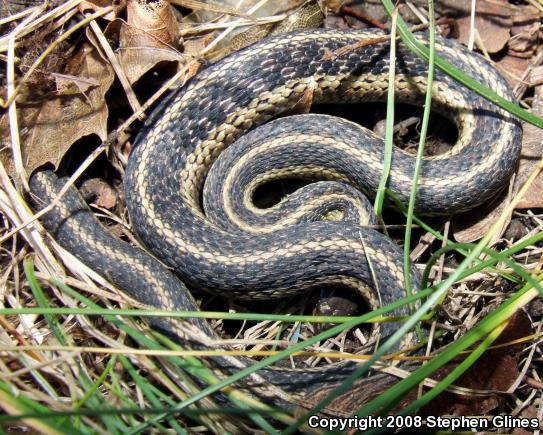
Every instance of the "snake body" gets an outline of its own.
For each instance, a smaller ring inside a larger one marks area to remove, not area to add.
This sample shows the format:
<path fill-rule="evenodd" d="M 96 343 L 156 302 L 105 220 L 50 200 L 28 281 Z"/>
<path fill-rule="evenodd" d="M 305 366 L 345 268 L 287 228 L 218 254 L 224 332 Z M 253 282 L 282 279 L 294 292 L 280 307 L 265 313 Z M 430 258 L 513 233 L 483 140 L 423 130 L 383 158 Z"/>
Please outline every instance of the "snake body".
<path fill-rule="evenodd" d="M 373 197 L 383 168 L 383 142 L 375 134 L 346 120 L 338 120 L 326 115 L 299 115 L 267 121 L 298 110 L 301 104 L 331 102 L 361 103 L 384 100 L 388 84 L 389 45 L 381 32 L 321 29 L 274 36 L 233 54 L 200 73 L 185 87 L 172 92 L 153 112 L 136 139 L 125 173 L 126 202 L 135 233 L 160 262 L 139 249 L 116 240 L 99 228 L 75 192 L 70 191 L 43 220 L 58 242 L 141 302 L 167 310 L 198 309 L 185 286 L 212 291 L 226 297 L 260 299 L 280 297 L 324 285 L 339 284 L 359 292 L 373 308 L 405 296 L 401 249 L 388 238 L 363 224 L 375 222 L 362 192 Z M 477 206 L 501 189 L 514 170 L 520 150 L 520 122 L 438 70 L 433 85 L 433 109 L 451 119 L 459 129 L 458 141 L 450 152 L 425 160 L 418 188 L 416 210 L 421 213 L 450 214 Z M 505 98 L 513 99 L 507 83 L 488 62 L 451 41 L 438 40 L 438 54 Z M 421 105 L 426 85 L 427 65 L 400 44 L 397 51 L 395 88 L 397 101 Z M 338 382 L 355 364 L 342 364 L 329 369 L 292 373 L 272 369 L 260 372 L 265 382 L 302 395 L 321 383 Z M 313 181 L 270 209 L 258 209 L 252 202 L 253 192 L 262 184 L 287 176 Z M 397 148 L 393 152 L 388 188 L 407 203 L 416 158 Z M 30 187 L 45 203 L 56 195 L 63 183 L 51 171 L 34 174 Z M 233 370 L 246 365 L 246 360 L 220 357 L 216 362 Z M 211 338 L 215 332 L 203 321 L 195 318 L 194 324 Z M 420 284 L 418 272 L 412 267 L 411 281 L 416 289 Z M 178 333 L 174 323 L 161 320 L 165 329 Z M 383 334 L 389 334 L 396 326 L 388 323 L 381 327 Z M 177 277 L 164 268 L 163 261 Z M 406 308 L 394 313 L 407 314 Z"/>

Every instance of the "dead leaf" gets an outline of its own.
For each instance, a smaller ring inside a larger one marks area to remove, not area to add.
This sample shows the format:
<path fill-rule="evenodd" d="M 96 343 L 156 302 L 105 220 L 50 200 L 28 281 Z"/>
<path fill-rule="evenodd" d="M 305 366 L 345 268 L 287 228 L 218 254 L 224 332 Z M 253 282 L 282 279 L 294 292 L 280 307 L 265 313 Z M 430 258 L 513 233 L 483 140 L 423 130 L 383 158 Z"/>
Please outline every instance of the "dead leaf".
<path fill-rule="evenodd" d="M 76 76 L 57 73 L 51 73 L 55 80 L 57 88 L 57 92 L 63 94 L 67 94 L 74 84 L 80 92 L 84 94 L 86 92 L 92 87 L 99 86 L 99 81 L 93 78 L 79 77 Z"/>
<path fill-rule="evenodd" d="M 453 385 L 470 389 L 506 392 L 516 379 L 519 373 L 518 367 L 522 356 L 523 344 L 516 344 L 488 350 Z M 321 414 L 326 415 L 342 416 L 351 415 L 352 409 L 357 409 L 376 397 L 398 381 L 394 376 L 380 373 L 372 377 L 358 380 L 350 387 L 349 391 L 336 398 Z M 490 392 L 487 396 L 458 395 L 445 391 L 420 410 L 422 415 L 484 415 L 497 406 L 499 401 L 499 394 Z M 531 321 L 523 310 L 519 310 L 511 316 L 509 324 L 495 341 L 494 346 L 515 341 L 532 333 Z M 332 388 L 327 387 L 313 391 L 310 397 L 304 397 L 303 402 L 298 403 L 298 407 L 295 412 L 296 417 L 301 415 L 329 394 Z M 443 379 L 457 367 L 458 362 L 452 362 L 437 370 L 431 377 L 435 380 L 439 381 Z M 393 411 L 400 410 L 416 399 L 418 391 L 414 390 L 402 399 Z M 417 367 L 416 363 L 407 362 L 401 368 L 410 371 Z"/>
<path fill-rule="evenodd" d="M 485 235 L 489 228 L 499 217 L 512 198 L 507 187 L 502 192 L 495 197 L 490 203 L 486 203 L 469 211 L 455 215 L 451 220 L 452 232 L 456 241 L 462 243 L 470 243 L 480 239 Z M 498 232 L 496 237 L 499 238 L 509 223 L 509 219 Z"/>
<path fill-rule="evenodd" d="M 200 54 L 213 39 L 213 34 L 208 34 L 210 35 L 205 35 L 201 37 L 188 39 L 184 41 L 183 50 L 184 48 L 184 54 L 197 58 L 200 57 Z"/>
<path fill-rule="evenodd" d="M 321 3 L 321 7 L 324 12 L 325 15 L 328 15 L 328 13 L 334 13 L 339 14 L 344 2 L 343 0 L 322 0 Z"/>
<path fill-rule="evenodd" d="M 178 24 L 172 8 L 168 2 L 160 0 L 151 2 L 144 0 L 128 0 L 127 5 L 127 22 L 129 26 L 139 30 L 142 34 L 148 37 L 143 40 L 154 46 L 163 46 L 163 44 L 173 44 L 178 34 Z M 151 42 L 154 40 L 156 45 Z"/>
<path fill-rule="evenodd" d="M 522 82 L 522 78 L 526 70 L 530 64 L 530 59 L 516 56 L 508 54 L 502 58 L 497 61 L 497 65 L 500 71 L 513 90 L 517 86 Z"/>
<path fill-rule="evenodd" d="M 543 155 L 543 130 L 528 123 L 524 123 L 523 134 L 523 145 L 517 178 L 515 185 L 520 188 L 534 169 Z M 518 209 L 535 208 L 539 208 L 543 207 L 543 174 L 540 173 L 528 190 L 523 198 L 516 207 Z M 538 116 L 543 116 L 543 85 L 539 85 L 534 90 L 534 96 L 532 108 L 532 112 Z M 532 75 L 537 74 L 543 70 L 543 67 L 537 67 L 532 71 Z"/>
<path fill-rule="evenodd" d="M 51 73 L 55 80 L 57 92 L 62 95 L 66 95 L 73 94 L 73 88 L 75 87 L 85 98 L 90 105 L 93 105 L 87 95 L 87 91 L 92 87 L 98 86 L 99 82 L 95 79 L 57 73 Z"/>
<path fill-rule="evenodd" d="M 215 62 L 230 53 L 239 50 L 252 44 L 270 35 L 285 33 L 297 30 L 318 27 L 322 24 L 324 17 L 323 9 L 321 9 L 321 4 L 316 0 L 306 0 L 298 6 L 286 13 L 286 17 L 282 20 L 276 23 L 259 24 L 252 26 L 228 39 L 225 39 L 212 53 L 208 53 L 207 57 L 211 62 Z M 273 5 L 275 13 L 279 11 L 282 4 L 288 9 L 293 5 L 288 2 L 269 2 Z M 259 10 L 256 14 L 257 16 L 262 14 L 264 10 Z M 281 12 L 285 12 L 284 8 Z"/>
<path fill-rule="evenodd" d="M 113 6 L 114 10 L 107 14 L 102 16 L 101 18 L 111 21 L 115 19 L 126 7 L 126 0 L 84 0 L 79 4 L 78 8 L 81 13 L 90 12 L 97 12 L 102 9 L 109 6 Z"/>
<path fill-rule="evenodd" d="M 482 390 L 506 392 L 515 381 L 519 374 L 519 366 L 523 345 L 517 344 L 486 351 L 460 378 L 454 385 L 475 390 Z M 500 395 L 491 393 L 487 396 L 465 395 L 459 395 L 448 392 L 444 392 L 422 409 L 422 415 L 485 415 L 499 405 Z M 495 346 L 499 344 L 508 343 L 531 334 L 532 330 L 530 319 L 523 310 L 519 310 L 511 318 L 508 325 L 493 344 Z M 440 380 L 447 376 L 459 363 L 452 363 L 445 366 L 432 376 L 433 379 Z"/>
<path fill-rule="evenodd" d="M 68 95 L 61 95 L 49 96 L 40 101 L 18 105 L 18 116 L 22 138 L 22 150 L 23 162 L 28 174 L 32 173 L 35 169 L 47 163 L 52 163 L 56 168 L 63 156 L 75 141 L 85 136 L 96 134 L 104 141 L 107 136 L 107 125 L 108 109 L 104 99 L 105 94 L 112 84 L 114 77 L 111 67 L 98 55 L 96 50 L 89 44 L 85 44 L 80 51 L 71 61 L 71 70 L 77 65 L 78 71 L 74 76 L 98 83 L 87 91 L 87 99 L 79 92 Z M 10 146 L 5 143 L 0 153 L 0 158 L 11 176 L 14 170 Z"/>
<path fill-rule="evenodd" d="M 141 0 L 129 0 L 127 4 L 127 22 L 117 20 L 109 25 L 105 33 L 108 37 L 117 33 L 119 40 L 118 58 L 127 78 L 131 84 L 135 83 L 139 78 L 157 64 L 164 61 L 184 63 L 186 57 L 176 50 L 178 30 L 178 24 L 170 4 L 164 1 L 148 2 Z"/>
<path fill-rule="evenodd" d="M 484 205 L 466 213 L 460 214 L 454 217 L 452 222 L 454 238 L 460 242 L 471 242 L 481 239 L 505 208 L 510 200 L 510 196 L 505 191 L 490 204 Z M 513 196 L 524 183 L 539 161 L 543 156 L 543 130 L 523 122 L 523 142 L 519 164 L 511 191 Z M 540 174 L 524 197 L 515 208 L 519 209 L 543 207 L 543 175 Z M 534 90 L 534 98 L 531 112 L 539 116 L 543 116 L 543 86 L 537 86 Z M 537 67 L 532 70 L 531 81 L 543 73 L 543 67 Z M 496 235 L 495 239 L 501 237 L 504 228 Z M 506 222 L 505 227 L 509 224 L 510 219 Z"/>
<path fill-rule="evenodd" d="M 524 58 L 531 58 L 536 51 L 539 38 L 539 30 L 540 24 L 538 11 L 534 6 L 527 5 L 522 8 L 522 12 L 512 16 L 513 21 L 513 25 L 511 29 L 511 37 L 508 43 L 508 55 Z"/>
<path fill-rule="evenodd" d="M 490 53 L 495 53 L 503 49 L 507 43 L 510 37 L 510 30 L 513 24 L 511 16 L 511 12 L 501 5 L 499 1 L 492 1 L 479 0 L 476 4 L 476 9 L 475 26 L 483 42 L 485 49 Z M 458 38 L 462 43 L 467 44 L 469 39 L 470 34 L 471 20 L 470 16 L 464 16 L 457 19 L 458 33 Z M 500 2 L 506 4 L 507 2 Z"/>

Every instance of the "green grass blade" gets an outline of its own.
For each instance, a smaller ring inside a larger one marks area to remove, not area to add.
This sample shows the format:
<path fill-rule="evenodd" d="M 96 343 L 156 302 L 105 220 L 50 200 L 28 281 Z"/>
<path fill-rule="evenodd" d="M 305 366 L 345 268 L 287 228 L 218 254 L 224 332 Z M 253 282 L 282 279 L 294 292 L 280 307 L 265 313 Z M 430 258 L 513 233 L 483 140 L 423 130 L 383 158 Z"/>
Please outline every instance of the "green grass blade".
<path fill-rule="evenodd" d="M 200 362 L 197 358 L 191 357 L 180 358 L 178 357 L 167 357 L 171 362 L 194 375 L 206 383 L 215 384 L 219 381 L 211 371 Z M 157 342 L 151 339 L 145 335 L 129 327 L 114 316 L 111 316 L 111 309 L 105 318 L 114 323 L 118 327 L 128 333 L 136 340 L 151 349 L 162 349 Z M 145 423 L 130 430 L 126 430 L 122 433 L 137 433 L 146 428 L 170 416 L 172 412 L 166 412 L 147 420 Z M 239 405 L 240 398 L 245 399 L 253 406 L 262 408 L 272 412 L 271 408 L 257 401 L 240 394 L 234 390 L 227 393 L 229 398 Z M 77 292 L 64 284 L 55 280 L 55 284 L 59 286 L 64 291 L 87 305 L 97 308 L 94 303 Z M 275 417 L 280 420 L 286 420 L 291 423 L 291 418 L 285 415 L 275 413 Z M 257 416 L 252 420 L 260 425 L 264 420 Z M 251 412 L 247 414 L 249 418 L 255 416 L 251 408 Z M 199 393 L 195 390 L 192 398 Z M 169 341 L 172 346 L 176 346 L 173 342 Z M 264 421 L 265 426 L 269 425 Z"/>
<path fill-rule="evenodd" d="M 171 412 L 179 412 L 194 403 L 209 395 L 219 391 L 228 386 L 261 369 L 277 362 L 289 356 L 296 351 L 301 350 L 310 345 L 335 335 L 348 328 L 354 327 L 368 319 L 378 315 L 384 314 L 408 303 L 410 303 L 429 295 L 429 291 L 423 291 L 386 306 L 378 309 L 354 319 L 344 324 L 333 327 L 328 330 L 321 333 L 274 355 L 266 358 L 244 369 L 214 385 L 211 385 L 189 399 L 176 406 Z M 145 429 L 146 425 L 142 425 L 141 427 L 135 428 L 139 431 Z"/>
<path fill-rule="evenodd" d="M 125 356 L 120 356 L 119 360 L 128 373 L 132 378 L 136 384 L 141 389 L 148 400 L 153 407 L 158 408 L 162 405 L 160 399 L 158 399 L 153 389 L 154 387 L 153 385 L 148 383 L 147 380 L 142 377 L 130 362 Z M 167 421 L 170 426 L 179 434 L 183 435 L 187 435 L 189 433 L 180 426 L 176 420 L 172 418 L 168 418 Z M 170 401 L 169 405 L 171 406 L 174 402 Z"/>
<path fill-rule="evenodd" d="M 430 376 L 436 370 L 454 358 L 461 352 L 465 350 L 490 333 L 508 319 L 519 307 L 524 305 L 538 294 L 531 284 L 528 283 L 512 297 L 487 316 L 474 328 L 469 331 L 462 337 L 458 340 L 452 343 L 435 357 L 420 368 L 416 370 L 407 378 L 399 382 L 377 398 L 360 409 L 356 415 L 362 418 L 370 415 L 374 415 L 395 405 L 412 389 L 416 387 L 421 381 Z M 536 279 L 539 283 L 543 278 L 543 274 Z"/>
<path fill-rule="evenodd" d="M 383 162 L 383 168 L 376 195 L 374 205 L 375 212 L 380 219 L 382 212 L 386 187 L 391 167 L 393 145 L 394 129 L 394 122 L 395 78 L 396 48 L 396 26 L 397 10 L 392 15 L 392 21 L 390 41 L 389 80 L 388 85 L 385 136 Z"/>
<path fill-rule="evenodd" d="M 33 262 L 31 258 L 26 258 L 24 261 L 24 268 L 25 274 L 31 288 L 32 292 L 39 307 L 44 308 L 48 308 L 49 306 L 47 299 L 44 294 L 42 289 L 35 276 Z M 44 316 L 56 338 L 62 345 L 67 345 L 68 341 L 62 330 L 62 328 L 55 316 L 51 315 L 44 315 Z"/>
<path fill-rule="evenodd" d="M 18 392 L 5 382 L 0 379 L 0 401 L 4 410 L 8 411 L 10 415 L 5 414 L 3 421 L 14 421 L 22 419 L 18 415 L 34 414 L 34 417 L 28 417 L 33 420 L 28 422 L 29 426 L 34 428 L 45 434 L 56 434 L 60 433 L 64 434 L 85 435 L 85 432 L 80 431 L 68 423 L 65 416 L 56 416 L 46 419 L 41 417 L 46 416 L 52 412 L 46 407 L 26 396 Z M 1 414 L 0 416 L 0 422 L 2 421 Z"/>
<path fill-rule="evenodd" d="M 482 85 L 442 58 L 436 55 L 435 60 L 435 66 L 456 80 L 498 106 L 521 119 L 540 128 L 543 128 L 543 119 L 523 109 L 519 106 L 507 100 L 499 95 L 489 88 Z M 402 18 L 398 16 L 398 32 L 401 38 L 408 48 L 418 56 L 428 60 L 430 55 L 428 47 L 421 43 L 415 38 Z M 391 17 L 394 10 L 394 5 L 391 0 L 380 0 Z"/>
<path fill-rule="evenodd" d="M 171 311 L 152 309 L 116 309 L 104 308 L 94 305 L 95 306 L 84 308 L 52 307 L 37 308 L 33 307 L 27 308 L 0 308 L 0 315 L 11 315 L 34 314 L 53 315 L 57 314 L 66 315 L 109 316 L 113 314 L 117 316 L 136 317 L 156 317 L 187 318 L 199 318 L 233 320 L 256 321 L 263 321 L 267 320 L 285 322 L 330 323 L 340 324 L 352 321 L 352 316 L 320 316 L 298 315 L 288 315 L 249 313 L 212 312 L 206 311 L 199 312 L 193 311 Z M 382 317 L 376 317 L 368 320 L 367 322 L 373 322 L 382 321 Z M 61 285 L 59 281 L 55 280 L 54 285 Z"/>
<path fill-rule="evenodd" d="M 412 229 L 418 182 L 422 168 L 425 147 L 431 111 L 432 99 L 432 89 L 434 74 L 435 52 L 435 22 L 433 1 L 429 0 L 429 40 L 430 46 L 429 51 L 427 84 L 420 138 L 417 153 L 408 206 L 406 224 L 404 243 L 404 278 L 407 294 L 411 294 L 413 290 L 411 286 L 411 263 L 410 258 Z"/>

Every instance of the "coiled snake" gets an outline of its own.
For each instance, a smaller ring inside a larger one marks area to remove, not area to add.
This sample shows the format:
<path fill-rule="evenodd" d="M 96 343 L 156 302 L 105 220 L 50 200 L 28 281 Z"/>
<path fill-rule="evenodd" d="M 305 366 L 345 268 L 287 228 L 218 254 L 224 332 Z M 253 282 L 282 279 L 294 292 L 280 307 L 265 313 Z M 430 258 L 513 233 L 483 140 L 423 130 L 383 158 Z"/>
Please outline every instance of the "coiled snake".
<path fill-rule="evenodd" d="M 323 285 L 340 284 L 360 292 L 372 308 L 404 297 L 401 250 L 380 232 L 362 226 L 372 219 L 362 192 L 374 196 L 383 166 L 383 143 L 375 134 L 348 121 L 321 115 L 299 115 L 266 122 L 295 110 L 300 101 L 359 103 L 384 100 L 388 81 L 389 44 L 377 31 L 350 31 L 320 29 L 271 37 L 225 58 L 196 76 L 189 85 L 172 93 L 154 111 L 137 137 L 125 174 L 126 201 L 134 231 L 148 249 L 174 272 L 176 276 L 143 251 L 112 238 L 99 226 L 73 190 L 42 220 L 57 241 L 140 302 L 168 310 L 198 309 L 185 286 L 208 290 L 229 298 L 276 298 Z M 477 206 L 499 190 L 514 171 L 520 148 L 521 129 L 518 121 L 438 70 L 433 85 L 433 110 L 451 119 L 459 129 L 458 141 L 449 153 L 425 159 L 419 183 L 416 210 L 421 213 L 450 214 Z M 273 396 L 272 387 L 300 396 L 342 378 L 355 364 L 340 364 L 328 368 L 294 373 L 277 369 L 262 370 L 258 382 L 267 382 L 267 387 L 254 387 L 259 394 Z M 505 98 L 513 99 L 506 82 L 488 62 L 451 41 L 438 40 L 438 54 Z M 426 88 L 427 65 L 400 44 L 396 53 L 396 100 L 420 105 Z M 258 209 L 251 201 L 257 186 L 287 176 L 314 181 L 270 209 Z M 388 188 L 407 203 L 414 167 L 414 156 L 394 148 Z M 48 170 L 33 175 L 30 188 L 46 204 L 65 183 Z M 229 372 L 249 362 L 235 358 L 215 358 L 215 364 Z M 180 335 L 174 321 L 156 320 L 167 331 Z M 196 319 L 192 321 L 210 338 L 214 333 L 205 321 Z M 415 289 L 421 282 L 414 267 L 411 273 Z M 386 335 L 395 326 L 387 324 L 380 329 Z M 329 216 L 339 216 L 343 219 L 332 221 Z"/>

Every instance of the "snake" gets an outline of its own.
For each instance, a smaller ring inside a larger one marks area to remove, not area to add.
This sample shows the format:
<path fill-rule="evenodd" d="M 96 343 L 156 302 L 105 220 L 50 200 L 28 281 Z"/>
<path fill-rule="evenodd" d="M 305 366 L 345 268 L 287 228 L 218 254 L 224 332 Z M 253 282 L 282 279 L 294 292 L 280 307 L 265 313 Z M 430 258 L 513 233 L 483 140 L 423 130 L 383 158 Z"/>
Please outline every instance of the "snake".
<path fill-rule="evenodd" d="M 73 187 L 40 220 L 58 243 L 140 303 L 166 310 L 199 310 L 189 290 L 198 289 L 230 299 L 264 300 L 290 296 L 325 286 L 338 286 L 363 298 L 372 310 L 406 296 L 402 248 L 375 228 L 376 219 L 368 199 L 375 197 L 385 162 L 383 138 L 351 121 L 327 114 L 307 113 L 312 104 L 335 103 L 350 104 L 364 112 L 366 103 L 386 101 L 389 80 L 390 38 L 380 30 L 311 29 L 269 37 L 230 55 L 200 72 L 186 85 L 172 91 L 153 110 L 136 137 L 126 168 L 124 183 L 126 203 L 133 231 L 142 247 L 115 239 L 98 221 Z M 458 138 L 449 152 L 424 158 L 417 186 L 415 212 L 424 215 L 449 215 L 473 209 L 498 193 L 512 175 L 519 159 L 522 129 L 517 119 L 438 69 L 432 84 L 432 111 L 449 119 L 458 129 Z M 265 368 L 245 379 L 245 387 L 258 396 L 271 398 L 284 406 L 305 400 L 321 388 L 337 384 L 358 366 L 353 361 L 309 369 Z M 436 54 L 510 102 L 514 97 L 506 81 L 491 63 L 455 42 L 438 37 Z M 419 107 L 424 103 L 429 65 L 399 41 L 396 48 L 394 85 L 396 102 Z M 393 147 L 387 189 L 405 204 L 409 200 L 416 157 L 399 147 Z M 30 186 L 37 210 L 51 202 L 66 181 L 51 170 L 40 170 L 31 177 Z M 254 195 L 262 185 L 285 178 L 302 180 L 304 185 L 269 208 L 255 206 Z M 174 319 L 156 318 L 152 323 L 184 343 L 194 343 L 202 335 L 214 340 L 218 335 L 204 319 L 189 320 L 196 333 L 187 333 Z M 210 359 L 217 372 L 226 376 L 251 364 L 251 359 L 224 356 Z M 378 328 L 381 336 L 389 336 L 399 325 L 389 321 Z M 413 264 L 409 272 L 414 290 L 420 289 L 421 277 Z M 395 309 L 393 315 L 409 315 L 409 307 Z M 420 42 L 428 41 L 425 33 L 415 33 Z"/>

